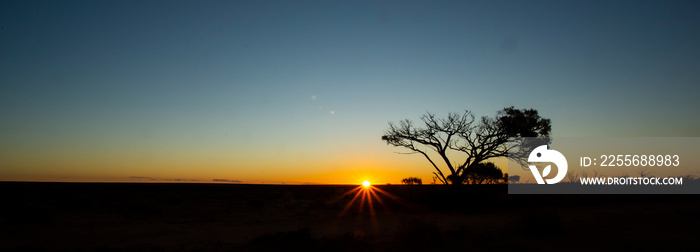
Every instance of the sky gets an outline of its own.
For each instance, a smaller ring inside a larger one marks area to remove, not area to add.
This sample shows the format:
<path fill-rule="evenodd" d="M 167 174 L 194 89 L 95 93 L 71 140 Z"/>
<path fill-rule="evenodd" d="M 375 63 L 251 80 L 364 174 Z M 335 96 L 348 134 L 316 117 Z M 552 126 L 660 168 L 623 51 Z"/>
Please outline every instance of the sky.
<path fill-rule="evenodd" d="M 366 179 L 382 183 L 399 183 L 403 177 L 416 176 L 429 184 L 433 169 L 422 156 L 396 154 L 403 151 L 380 140 L 390 121 L 415 120 L 428 111 L 444 117 L 448 112 L 472 111 L 477 116 L 492 116 L 503 107 L 533 108 L 552 121 L 552 135 L 570 137 L 700 137 L 700 46 L 700 2 L 696 1 L 1 1 L 0 12 L 0 181 L 124 181 L 149 182 L 230 180 L 248 183 L 359 183 Z"/>

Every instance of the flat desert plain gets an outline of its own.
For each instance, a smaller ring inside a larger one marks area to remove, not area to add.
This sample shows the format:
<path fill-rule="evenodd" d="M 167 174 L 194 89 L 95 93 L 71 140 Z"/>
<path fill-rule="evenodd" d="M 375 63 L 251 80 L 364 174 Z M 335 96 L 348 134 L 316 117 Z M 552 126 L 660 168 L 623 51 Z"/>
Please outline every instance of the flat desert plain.
<path fill-rule="evenodd" d="M 700 223 L 700 197 L 696 195 L 507 195 L 507 185 L 464 186 L 458 189 L 435 185 L 410 186 L 404 185 L 381 185 L 359 190 L 359 185 L 282 185 L 115 183 L 66 183 L 2 182 L 0 186 L 0 250 L 101 251 L 264 251 L 290 250 L 295 251 L 415 251 L 458 250 L 557 251 L 684 249 L 696 247 Z"/>

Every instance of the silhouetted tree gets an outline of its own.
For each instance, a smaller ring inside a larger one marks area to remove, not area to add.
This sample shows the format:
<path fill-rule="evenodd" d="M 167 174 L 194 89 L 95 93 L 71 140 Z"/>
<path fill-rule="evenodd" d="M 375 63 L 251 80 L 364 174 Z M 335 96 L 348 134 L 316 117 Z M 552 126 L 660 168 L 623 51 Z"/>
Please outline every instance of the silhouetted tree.
<path fill-rule="evenodd" d="M 465 170 L 465 178 L 464 183 L 471 184 L 488 184 L 503 183 L 507 180 L 504 180 L 505 176 L 501 169 L 495 166 L 495 164 L 491 162 L 484 162 L 477 164 L 470 167 Z"/>
<path fill-rule="evenodd" d="M 417 177 L 410 177 L 402 179 L 402 183 L 404 184 L 411 185 L 422 185 L 422 179 Z"/>
<path fill-rule="evenodd" d="M 463 114 L 449 113 L 446 119 L 441 119 L 430 113 L 420 116 L 426 128 L 418 128 L 408 119 L 400 121 L 398 125 L 390 122 L 389 129 L 381 138 L 389 144 L 410 150 L 409 154 L 419 153 L 428 159 L 435 170 L 434 174 L 442 183 L 459 185 L 464 183 L 471 169 L 490 158 L 507 157 L 521 165 L 525 164 L 529 151 L 520 151 L 530 149 L 549 142 L 549 134 L 551 130 L 550 120 L 539 116 L 537 110 L 531 109 L 516 109 L 511 106 L 497 112 L 495 117 L 481 117 L 481 120 L 476 120 L 473 114 L 467 110 Z M 449 170 L 447 177 L 428 153 L 432 151 L 436 152 Z M 467 154 L 463 161 L 454 164 L 451 159 L 456 157 L 449 152 Z M 513 139 L 517 137 L 532 137 L 532 139 Z"/>

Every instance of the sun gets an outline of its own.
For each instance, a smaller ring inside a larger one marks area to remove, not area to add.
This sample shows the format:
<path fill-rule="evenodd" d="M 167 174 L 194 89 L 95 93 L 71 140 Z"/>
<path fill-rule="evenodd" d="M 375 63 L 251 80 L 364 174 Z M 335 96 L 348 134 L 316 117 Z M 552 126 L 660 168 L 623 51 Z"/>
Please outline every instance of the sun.
<path fill-rule="evenodd" d="M 375 186 L 371 186 L 370 180 L 365 180 L 358 186 L 351 190 L 344 193 L 341 197 L 342 199 L 346 196 L 354 194 L 351 200 L 347 203 L 342 211 L 337 216 L 344 216 L 347 211 L 358 201 L 358 216 L 361 214 L 366 205 L 369 210 L 370 216 L 374 224 L 377 225 L 376 218 L 376 213 L 374 207 L 376 202 L 377 203 L 386 209 L 387 208 L 382 198 L 386 197 L 404 205 L 407 205 L 400 198 Z"/>

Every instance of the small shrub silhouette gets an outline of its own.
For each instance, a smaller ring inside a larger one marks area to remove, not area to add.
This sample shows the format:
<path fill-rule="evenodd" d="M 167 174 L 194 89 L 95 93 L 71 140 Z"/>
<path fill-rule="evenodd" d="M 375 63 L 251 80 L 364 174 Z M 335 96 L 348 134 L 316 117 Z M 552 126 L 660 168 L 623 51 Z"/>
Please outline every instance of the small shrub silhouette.
<path fill-rule="evenodd" d="M 402 183 L 408 185 L 422 185 L 422 179 L 417 177 L 410 177 L 402 179 Z"/>

